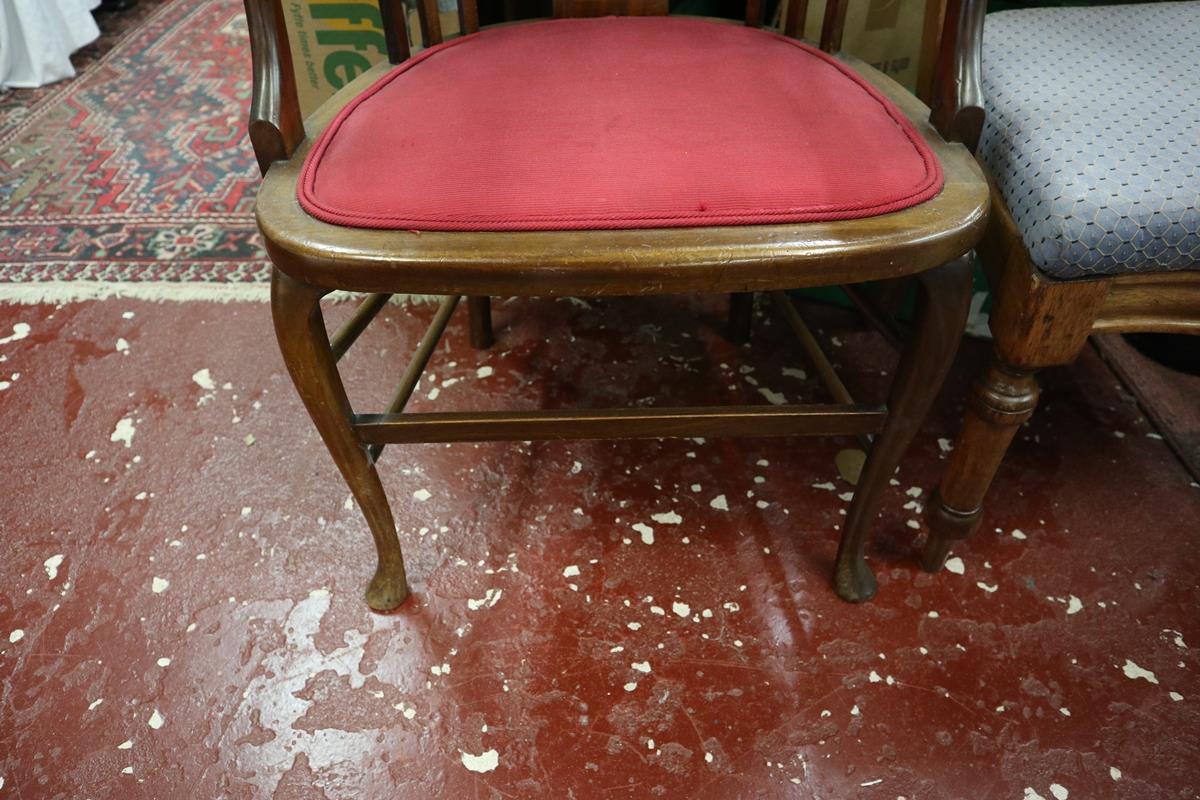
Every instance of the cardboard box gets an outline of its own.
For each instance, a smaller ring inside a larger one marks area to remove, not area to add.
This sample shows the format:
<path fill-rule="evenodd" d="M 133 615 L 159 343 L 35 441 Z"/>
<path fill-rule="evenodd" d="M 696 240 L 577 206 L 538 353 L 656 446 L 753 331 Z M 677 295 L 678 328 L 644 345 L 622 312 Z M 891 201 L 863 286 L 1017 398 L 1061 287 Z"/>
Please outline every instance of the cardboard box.
<path fill-rule="evenodd" d="M 849 0 L 841 49 L 861 59 L 908 88 L 915 91 L 933 64 L 921 65 L 923 36 L 926 26 L 926 0 Z M 810 0 L 804 30 L 805 38 L 813 42 L 819 41 L 826 0 Z M 941 8 L 936 5 L 930 11 L 936 14 Z M 937 4 L 939 0 L 928 1 Z"/>
<path fill-rule="evenodd" d="M 283 0 L 284 9 L 302 113 L 307 116 L 345 84 L 387 57 L 386 44 L 378 4 L 372 0 L 349 2 L 345 0 Z M 457 13 L 453 12 L 440 14 L 444 36 L 448 37 L 458 32 Z M 409 18 L 409 33 L 414 52 L 419 49 L 420 35 L 415 12 Z"/>

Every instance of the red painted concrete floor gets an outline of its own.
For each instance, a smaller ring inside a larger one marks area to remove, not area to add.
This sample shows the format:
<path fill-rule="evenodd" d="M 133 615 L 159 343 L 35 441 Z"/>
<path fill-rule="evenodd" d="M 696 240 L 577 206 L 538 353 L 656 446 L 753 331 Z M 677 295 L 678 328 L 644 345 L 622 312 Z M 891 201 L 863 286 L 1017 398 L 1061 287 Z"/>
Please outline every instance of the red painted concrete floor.
<path fill-rule="evenodd" d="M 0 797 L 37 798 L 474 798 L 1189 798 L 1200 792 L 1200 590 L 1200 492 L 1095 355 L 1047 376 L 1044 406 L 1004 466 L 982 532 L 936 577 L 914 568 L 922 502 L 945 462 L 937 439 L 952 437 L 965 381 L 987 348 L 969 342 L 940 406 L 888 496 L 870 558 L 881 580 L 878 599 L 862 607 L 838 602 L 828 579 L 850 486 L 838 476 L 833 457 L 853 442 L 817 439 L 558 443 L 391 447 L 380 463 L 400 524 L 415 595 L 398 614 L 374 615 L 359 598 L 373 564 L 368 534 L 284 376 L 264 305 L 107 301 L 60 306 L 0 306 L 0 681 Z M 814 384 L 788 369 L 779 325 L 759 325 L 752 350 L 720 340 L 718 301 L 668 298 L 593 303 L 523 301 L 497 305 L 498 347 L 477 355 L 457 319 L 420 392 L 419 407 L 484 407 L 703 401 L 815 397 Z M 391 308 L 345 361 L 356 400 L 381 404 L 431 308 Z M 852 315 L 825 310 L 820 323 L 857 394 L 878 397 L 893 357 Z"/>

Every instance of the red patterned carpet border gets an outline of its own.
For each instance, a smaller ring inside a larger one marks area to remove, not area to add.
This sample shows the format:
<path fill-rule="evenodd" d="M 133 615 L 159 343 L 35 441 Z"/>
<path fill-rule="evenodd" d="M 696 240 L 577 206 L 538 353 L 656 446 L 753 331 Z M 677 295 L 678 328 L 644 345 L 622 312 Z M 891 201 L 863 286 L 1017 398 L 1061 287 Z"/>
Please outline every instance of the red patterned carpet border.
<path fill-rule="evenodd" d="M 150 3 L 133 18 L 105 15 L 100 22 L 119 29 L 107 31 L 99 46 L 111 41 L 111 49 L 97 57 L 95 50 L 82 54 L 80 75 L 71 81 L 31 92 L 13 92 L 0 102 L 0 283 L 81 281 L 252 283 L 266 278 L 267 260 L 251 216 L 258 174 L 244 130 L 250 93 L 248 36 L 239 0 L 172 0 L 156 7 Z M 134 26 L 121 37 L 119 28 Z"/>

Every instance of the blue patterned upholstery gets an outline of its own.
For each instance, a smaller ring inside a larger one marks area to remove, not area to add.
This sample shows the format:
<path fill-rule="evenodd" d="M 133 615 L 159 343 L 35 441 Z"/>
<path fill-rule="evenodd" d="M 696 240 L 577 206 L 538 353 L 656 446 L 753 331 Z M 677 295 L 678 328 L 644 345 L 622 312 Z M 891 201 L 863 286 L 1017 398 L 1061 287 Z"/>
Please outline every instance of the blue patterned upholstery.
<path fill-rule="evenodd" d="M 1032 9 L 1001 12 L 986 16 L 983 46 L 983 85 L 988 113 L 979 155 L 994 176 L 1036 266 L 1051 277 L 1068 278 L 1200 268 L 1200 2 L 1170 2 L 1144 5 Z"/>

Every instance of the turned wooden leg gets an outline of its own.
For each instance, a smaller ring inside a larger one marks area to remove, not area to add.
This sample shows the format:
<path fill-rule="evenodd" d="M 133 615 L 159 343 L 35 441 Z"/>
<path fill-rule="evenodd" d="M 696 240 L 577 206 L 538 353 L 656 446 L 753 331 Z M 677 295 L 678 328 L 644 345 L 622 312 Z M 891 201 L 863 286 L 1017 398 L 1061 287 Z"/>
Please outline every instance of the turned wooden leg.
<path fill-rule="evenodd" d="M 730 294 L 729 305 L 729 312 L 726 336 L 731 343 L 738 344 L 745 344 L 749 339 L 751 334 L 754 304 L 754 292 L 743 292 Z"/>
<path fill-rule="evenodd" d="M 850 509 L 839 548 L 835 570 L 835 588 L 840 598 L 852 602 L 863 602 L 875 595 L 877 581 L 863 558 L 868 532 L 877 515 L 881 497 L 903 454 L 924 421 L 949 369 L 962 336 L 969 307 L 973 265 L 970 257 L 964 257 L 920 275 L 915 331 L 902 355 L 889 395 L 887 419 L 883 430 L 871 448 Z"/>
<path fill-rule="evenodd" d="M 468 301 L 470 339 L 471 345 L 477 349 L 486 349 L 491 347 L 495 341 L 491 317 L 491 304 L 489 296 L 469 296 Z"/>
<path fill-rule="evenodd" d="M 968 537 L 978 525 L 981 516 L 983 499 L 1015 434 L 1036 408 L 1039 392 L 1033 372 L 1012 367 L 995 355 L 988 368 L 975 382 L 969 395 L 965 417 L 941 485 L 931 496 L 927 511 L 930 534 L 922 553 L 921 562 L 924 569 L 933 572 L 941 568 L 954 542 Z"/>
<path fill-rule="evenodd" d="M 274 324 L 282 355 L 295 386 L 316 427 L 363 513 L 374 539 L 378 556 L 377 570 L 367 589 L 366 598 L 371 608 L 384 611 L 398 607 L 409 595 L 401 550 L 389 504 L 375 468 L 364 447 L 350 427 L 351 409 L 330 348 L 319 301 L 328 291 L 300 283 L 275 268 L 273 272 L 271 296 Z"/>

